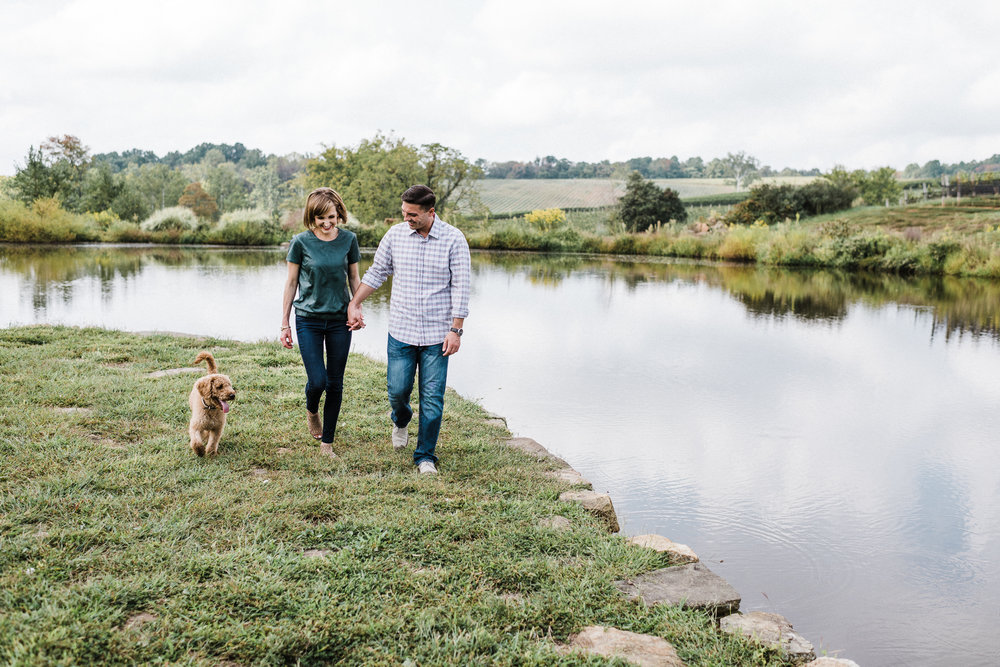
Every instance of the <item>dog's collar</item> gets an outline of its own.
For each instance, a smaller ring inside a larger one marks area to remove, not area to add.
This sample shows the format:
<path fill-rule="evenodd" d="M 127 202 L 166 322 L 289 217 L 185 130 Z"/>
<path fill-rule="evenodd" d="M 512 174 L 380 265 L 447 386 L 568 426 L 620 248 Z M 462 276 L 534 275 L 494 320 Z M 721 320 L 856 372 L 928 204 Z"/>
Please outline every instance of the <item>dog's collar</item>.
<path fill-rule="evenodd" d="M 216 409 L 216 407 L 210 405 L 206 402 L 204 398 L 202 398 L 203 405 L 205 409 L 210 410 Z"/>

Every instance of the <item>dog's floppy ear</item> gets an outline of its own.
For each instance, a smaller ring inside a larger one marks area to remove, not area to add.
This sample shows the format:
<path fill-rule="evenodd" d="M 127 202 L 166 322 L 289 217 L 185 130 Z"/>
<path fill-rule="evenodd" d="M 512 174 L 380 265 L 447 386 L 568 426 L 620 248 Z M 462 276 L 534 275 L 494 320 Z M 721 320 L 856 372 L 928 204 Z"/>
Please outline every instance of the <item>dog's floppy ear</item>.
<path fill-rule="evenodd" d="M 212 394 L 211 376 L 204 376 L 195 382 L 195 387 L 201 396 L 205 398 L 210 398 Z"/>

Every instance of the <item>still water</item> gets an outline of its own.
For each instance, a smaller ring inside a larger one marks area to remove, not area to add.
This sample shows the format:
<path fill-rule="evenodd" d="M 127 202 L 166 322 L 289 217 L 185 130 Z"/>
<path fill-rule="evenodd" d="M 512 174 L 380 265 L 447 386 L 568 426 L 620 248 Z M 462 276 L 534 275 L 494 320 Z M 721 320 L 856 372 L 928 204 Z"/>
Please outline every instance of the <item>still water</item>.
<path fill-rule="evenodd" d="M 1000 284 L 968 280 L 855 276 L 828 272 L 790 272 L 735 266 L 509 254 L 474 254 L 473 297 L 461 353 L 450 364 L 449 385 L 507 419 L 513 433 L 536 438 L 613 498 L 625 534 L 658 533 L 688 545 L 742 594 L 742 610 L 782 613 L 821 653 L 848 658 L 862 665 L 1000 665 L 1000 447 Z M 46 322 L 204 334 L 246 340 L 276 340 L 285 263 L 280 250 L 175 249 L 96 246 L 33 248 L 0 246 L 0 326 Z M 384 360 L 388 288 L 366 302 L 367 329 L 354 335 L 353 350 Z"/>

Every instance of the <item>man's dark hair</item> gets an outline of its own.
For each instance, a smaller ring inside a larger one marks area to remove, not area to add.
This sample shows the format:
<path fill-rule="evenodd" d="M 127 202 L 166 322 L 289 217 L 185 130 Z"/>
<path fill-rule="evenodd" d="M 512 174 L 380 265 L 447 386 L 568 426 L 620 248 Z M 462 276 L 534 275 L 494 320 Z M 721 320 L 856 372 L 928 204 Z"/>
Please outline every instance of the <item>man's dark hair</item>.
<path fill-rule="evenodd" d="M 413 185 L 404 192 L 401 196 L 401 200 L 404 202 L 418 205 L 426 211 L 434 207 L 436 203 L 436 197 L 433 191 L 427 185 Z"/>

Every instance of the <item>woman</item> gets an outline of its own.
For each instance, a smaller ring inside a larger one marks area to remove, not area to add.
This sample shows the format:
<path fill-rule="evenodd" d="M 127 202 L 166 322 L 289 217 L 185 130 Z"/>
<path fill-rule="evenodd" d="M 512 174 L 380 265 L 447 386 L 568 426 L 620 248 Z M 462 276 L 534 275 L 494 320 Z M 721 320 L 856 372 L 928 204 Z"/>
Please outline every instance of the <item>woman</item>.
<path fill-rule="evenodd" d="M 333 457 L 332 445 L 342 401 L 344 372 L 351 342 L 351 332 L 347 323 L 347 305 L 360 284 L 358 264 L 360 253 L 356 234 L 337 226 L 346 221 L 346 209 L 340 195 L 331 188 L 317 188 L 308 196 L 303 217 L 305 231 L 293 237 L 286 257 L 288 272 L 283 297 L 283 311 L 280 340 L 285 348 L 293 348 L 289 321 L 291 309 L 295 305 L 297 340 L 307 375 L 306 394 L 307 425 L 311 435 L 320 441 L 321 454 Z M 322 421 L 319 415 L 319 401 L 326 390 Z"/>

